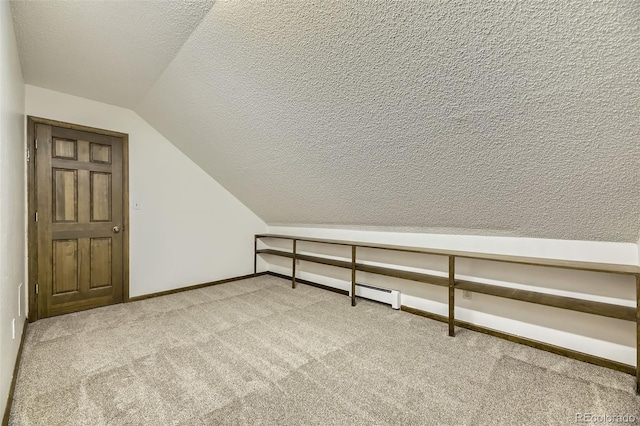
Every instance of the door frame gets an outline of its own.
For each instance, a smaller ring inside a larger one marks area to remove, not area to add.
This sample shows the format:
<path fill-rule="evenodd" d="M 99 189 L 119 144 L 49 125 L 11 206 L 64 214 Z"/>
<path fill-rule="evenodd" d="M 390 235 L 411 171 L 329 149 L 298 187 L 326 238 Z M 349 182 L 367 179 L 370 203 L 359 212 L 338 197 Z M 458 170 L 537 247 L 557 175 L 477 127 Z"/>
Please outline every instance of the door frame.
<path fill-rule="evenodd" d="M 35 145 L 35 129 L 37 124 L 41 124 L 123 138 L 122 165 L 123 189 L 122 193 L 123 219 L 123 268 L 122 287 L 123 302 L 128 302 L 130 298 L 129 283 L 129 134 L 69 123 L 27 115 L 27 219 L 28 243 L 27 247 L 28 271 L 28 322 L 38 321 L 38 298 L 36 294 L 36 285 L 38 278 L 37 223 L 35 217 L 37 207 L 35 165 L 36 154 Z"/>

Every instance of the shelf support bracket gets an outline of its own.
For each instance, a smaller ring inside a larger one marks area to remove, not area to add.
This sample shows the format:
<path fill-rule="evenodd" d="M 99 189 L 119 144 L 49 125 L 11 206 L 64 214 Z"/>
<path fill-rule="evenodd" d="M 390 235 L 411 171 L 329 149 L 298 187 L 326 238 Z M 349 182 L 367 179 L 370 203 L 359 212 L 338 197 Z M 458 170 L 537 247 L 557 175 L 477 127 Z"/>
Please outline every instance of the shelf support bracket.
<path fill-rule="evenodd" d="M 449 287 L 448 314 L 448 335 L 452 337 L 455 336 L 455 256 L 449 256 Z"/>
<path fill-rule="evenodd" d="M 297 240 L 293 238 L 293 247 L 292 268 L 292 288 L 295 289 L 296 287 L 296 268 L 297 258 L 296 254 L 297 248 Z"/>
<path fill-rule="evenodd" d="M 636 274 L 636 338 L 636 349 L 637 353 L 636 360 L 636 393 L 640 395 L 640 274 Z"/>
<path fill-rule="evenodd" d="M 352 265 L 351 270 L 352 274 L 351 291 L 351 305 L 354 306 L 356 305 L 356 250 L 356 245 L 352 246 Z"/>
<path fill-rule="evenodd" d="M 257 243 L 258 239 L 257 235 L 254 235 L 254 275 L 257 274 Z"/>

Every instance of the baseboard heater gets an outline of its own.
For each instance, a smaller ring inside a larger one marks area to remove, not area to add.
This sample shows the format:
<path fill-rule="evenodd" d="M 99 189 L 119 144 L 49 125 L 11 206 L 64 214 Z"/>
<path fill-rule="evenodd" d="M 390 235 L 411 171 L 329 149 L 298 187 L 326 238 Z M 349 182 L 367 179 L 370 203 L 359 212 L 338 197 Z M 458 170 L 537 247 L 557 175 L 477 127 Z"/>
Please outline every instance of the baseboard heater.
<path fill-rule="evenodd" d="M 356 283 L 356 296 L 372 300 L 391 305 L 392 308 L 397 310 L 401 307 L 400 298 L 400 292 L 396 290 L 391 290 L 369 285 Z"/>

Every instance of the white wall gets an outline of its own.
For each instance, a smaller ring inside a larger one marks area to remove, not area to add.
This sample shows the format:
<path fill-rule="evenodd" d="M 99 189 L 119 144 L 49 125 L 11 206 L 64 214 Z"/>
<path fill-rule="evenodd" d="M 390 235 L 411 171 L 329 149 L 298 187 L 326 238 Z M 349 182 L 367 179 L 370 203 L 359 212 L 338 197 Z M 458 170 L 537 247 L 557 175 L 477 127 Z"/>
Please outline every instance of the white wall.
<path fill-rule="evenodd" d="M 477 324 L 632 365 L 636 364 L 635 323 L 473 293 L 471 300 L 463 299 L 462 292 L 456 291 L 456 318 Z M 270 226 L 269 233 L 458 250 L 622 264 L 638 265 L 638 246 L 633 243 L 615 243 L 458 235 L 422 234 L 365 230 Z M 488 283 L 635 307 L 635 277 L 626 276 L 462 259 L 456 261 L 456 277 Z M 358 272 L 357 281 L 402 291 L 402 305 L 404 305 L 447 316 L 447 288 Z M 367 249 L 358 249 L 358 260 L 364 263 L 397 265 L 402 269 L 425 272 L 447 276 L 447 259 L 442 257 Z M 350 289 L 350 271 L 302 262 L 297 269 L 298 277 L 345 289 Z M 350 259 L 350 248 L 299 242 L 298 251 Z M 273 256 L 265 257 L 270 271 L 291 274 L 291 260 Z M 291 242 L 284 240 L 270 239 L 264 242 L 271 247 L 291 249 Z"/>
<path fill-rule="evenodd" d="M 26 265 L 25 256 L 25 154 L 24 121 L 24 83 L 17 50 L 9 2 L 3 1 L 0 4 L 0 236 L 0 407 L 3 412 L 7 398 L 26 313 L 25 292 L 19 290 L 20 284 L 24 290 L 26 285 L 25 276 Z M 13 337 L 12 328 L 15 319 L 15 337 Z"/>
<path fill-rule="evenodd" d="M 130 296 L 136 296 L 253 273 L 253 234 L 267 230 L 265 223 L 195 164 L 145 121 L 131 110 L 27 85 L 26 90 L 26 113 L 30 115 L 121 132 L 129 134 L 130 172 Z M 140 210 L 134 210 L 134 202 L 140 202 Z"/>

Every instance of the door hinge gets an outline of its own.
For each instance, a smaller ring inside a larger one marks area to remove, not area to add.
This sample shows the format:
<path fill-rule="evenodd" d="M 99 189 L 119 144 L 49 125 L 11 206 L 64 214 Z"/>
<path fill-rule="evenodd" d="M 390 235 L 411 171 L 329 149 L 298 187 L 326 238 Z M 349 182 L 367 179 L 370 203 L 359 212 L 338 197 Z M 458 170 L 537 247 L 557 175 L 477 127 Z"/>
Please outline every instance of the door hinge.
<path fill-rule="evenodd" d="M 38 141 L 39 140 L 35 139 L 35 148 L 37 151 L 38 147 Z"/>
<path fill-rule="evenodd" d="M 30 150 L 28 147 L 26 153 L 26 159 L 28 163 L 30 160 Z"/>
<path fill-rule="evenodd" d="M 37 283 L 35 286 L 35 294 L 38 294 L 39 292 L 39 286 Z"/>
<path fill-rule="evenodd" d="M 38 213 L 36 210 L 35 215 L 35 222 L 38 222 Z"/>

